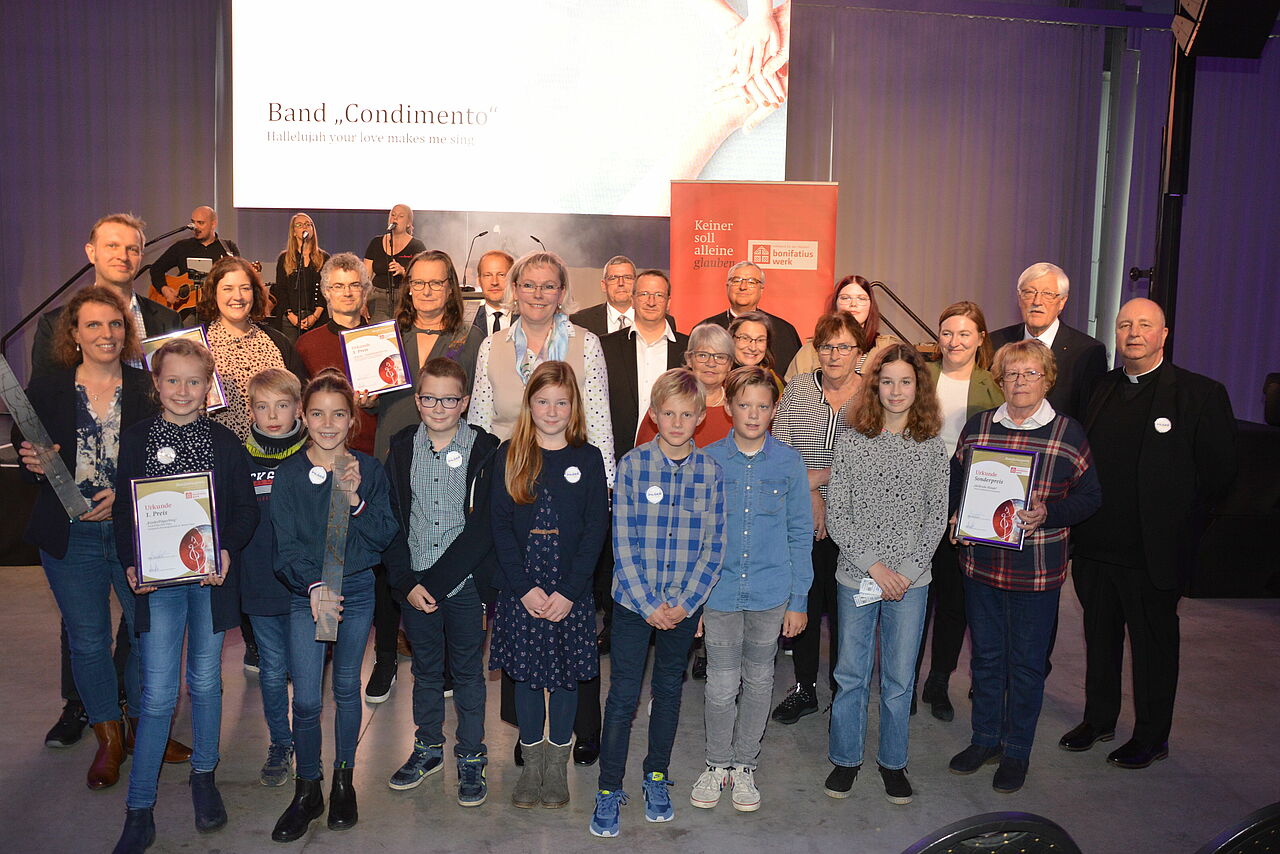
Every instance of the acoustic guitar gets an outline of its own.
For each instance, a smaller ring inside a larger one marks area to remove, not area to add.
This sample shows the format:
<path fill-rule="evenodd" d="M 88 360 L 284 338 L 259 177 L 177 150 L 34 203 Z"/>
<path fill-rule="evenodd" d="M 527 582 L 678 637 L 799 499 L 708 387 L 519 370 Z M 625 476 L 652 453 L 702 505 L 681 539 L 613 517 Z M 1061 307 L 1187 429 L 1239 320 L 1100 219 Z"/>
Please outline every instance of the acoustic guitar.
<path fill-rule="evenodd" d="M 205 274 L 197 274 L 196 278 L 187 272 L 177 276 L 165 274 L 166 286 L 174 290 L 176 294 L 175 298 L 171 299 L 161 290 L 151 285 L 148 297 L 152 300 L 180 313 L 189 308 L 193 308 L 198 301 Z M 261 273 L 262 269 L 262 263 L 258 261 L 249 262 L 256 272 Z"/>

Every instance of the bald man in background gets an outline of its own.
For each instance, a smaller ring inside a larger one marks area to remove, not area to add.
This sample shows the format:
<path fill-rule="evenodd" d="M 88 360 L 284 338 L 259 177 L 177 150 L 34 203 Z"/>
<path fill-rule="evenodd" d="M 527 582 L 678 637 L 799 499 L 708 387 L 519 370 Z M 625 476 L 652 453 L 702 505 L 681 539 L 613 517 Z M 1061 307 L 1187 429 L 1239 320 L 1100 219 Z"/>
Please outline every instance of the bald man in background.
<path fill-rule="evenodd" d="M 191 272 L 188 266 L 188 258 L 207 258 L 213 263 L 225 256 L 239 256 L 240 252 L 234 241 L 222 238 L 217 233 L 218 218 L 215 210 L 205 204 L 194 209 L 191 215 L 191 227 L 193 235 L 171 245 L 153 264 L 150 270 L 151 284 L 170 301 L 176 300 L 178 296 L 177 290 L 166 284 L 165 275 L 176 269 L 175 275 L 183 275 Z"/>
<path fill-rule="evenodd" d="M 1121 705 L 1121 678 L 1126 629 L 1131 649 L 1135 722 L 1131 739 L 1106 758 L 1112 766 L 1138 770 L 1166 757 L 1178 677 L 1180 637 L 1177 604 L 1193 563 L 1210 504 L 1228 492 L 1236 473 L 1235 422 L 1227 393 L 1222 383 L 1172 365 L 1163 354 L 1168 331 L 1163 311 L 1154 301 L 1138 298 L 1123 305 L 1116 320 L 1116 351 L 1123 364 L 1099 379 L 1083 421 L 1103 491 L 1103 506 L 1092 518 L 1071 528 L 1073 582 L 1083 609 L 1086 646 L 1086 696 L 1083 722 L 1061 738 L 1059 746 L 1066 751 L 1087 751 L 1097 742 L 1113 741 Z"/>

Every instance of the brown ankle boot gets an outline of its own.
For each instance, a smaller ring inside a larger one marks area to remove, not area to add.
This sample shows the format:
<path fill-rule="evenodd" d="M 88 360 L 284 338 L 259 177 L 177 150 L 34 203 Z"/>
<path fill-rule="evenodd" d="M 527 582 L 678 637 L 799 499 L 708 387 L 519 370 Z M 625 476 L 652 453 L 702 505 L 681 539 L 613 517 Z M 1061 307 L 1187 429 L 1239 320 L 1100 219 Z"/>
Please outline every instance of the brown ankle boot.
<path fill-rule="evenodd" d="M 167 742 L 163 760 L 166 764 L 181 764 L 189 761 L 192 754 L 191 748 L 171 738 Z M 127 753 L 132 755 L 134 751 L 135 739 L 138 723 L 138 717 L 127 717 L 128 726 L 125 741 L 125 748 Z"/>
<path fill-rule="evenodd" d="M 93 790 L 105 789 L 118 783 L 121 765 L 125 756 L 122 725 L 120 721 L 108 721 L 92 725 L 92 729 L 98 741 L 98 749 L 87 775 L 87 786 Z"/>

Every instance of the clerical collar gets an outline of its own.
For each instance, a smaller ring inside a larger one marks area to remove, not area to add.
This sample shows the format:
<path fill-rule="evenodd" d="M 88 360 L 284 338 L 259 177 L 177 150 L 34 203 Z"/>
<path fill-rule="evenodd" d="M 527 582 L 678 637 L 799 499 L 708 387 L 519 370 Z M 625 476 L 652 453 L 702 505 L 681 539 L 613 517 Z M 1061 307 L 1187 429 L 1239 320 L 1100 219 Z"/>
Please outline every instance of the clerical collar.
<path fill-rule="evenodd" d="M 1123 374 L 1129 383 L 1136 385 L 1151 379 L 1153 374 L 1163 365 L 1163 356 L 1160 361 L 1152 368 L 1140 374 L 1129 374 L 1126 369 L 1122 369 Z"/>

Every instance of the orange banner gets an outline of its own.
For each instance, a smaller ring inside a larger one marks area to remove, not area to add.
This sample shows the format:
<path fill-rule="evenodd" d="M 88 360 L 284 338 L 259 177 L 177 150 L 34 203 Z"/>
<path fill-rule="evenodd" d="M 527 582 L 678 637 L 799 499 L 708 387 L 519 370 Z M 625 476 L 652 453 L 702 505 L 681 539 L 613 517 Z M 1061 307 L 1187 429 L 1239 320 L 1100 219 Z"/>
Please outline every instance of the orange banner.
<path fill-rule="evenodd" d="M 699 320 L 727 310 L 726 281 L 729 268 L 747 259 L 761 268 L 766 282 L 759 308 L 791 321 L 804 341 L 811 337 L 816 320 L 822 315 L 835 282 L 834 273 L 838 184 L 823 182 L 755 182 L 671 181 L 670 253 L 673 300 L 672 311 L 679 316 L 682 331 L 688 332 Z"/>

